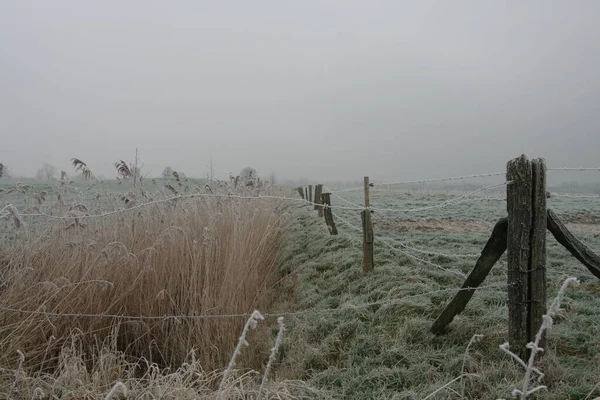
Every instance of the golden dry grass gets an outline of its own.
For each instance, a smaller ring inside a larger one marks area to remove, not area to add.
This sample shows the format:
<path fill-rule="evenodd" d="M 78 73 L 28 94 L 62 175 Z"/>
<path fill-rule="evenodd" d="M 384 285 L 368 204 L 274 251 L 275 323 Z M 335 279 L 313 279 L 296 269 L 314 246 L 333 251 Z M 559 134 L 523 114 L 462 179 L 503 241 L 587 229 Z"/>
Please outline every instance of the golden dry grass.
<path fill-rule="evenodd" d="M 53 384 L 64 388 L 78 386 L 91 398 L 89 393 L 106 393 L 116 381 L 126 381 L 140 393 L 162 393 L 158 386 L 194 391 L 194 396 L 172 392 L 171 398 L 197 397 L 204 391 L 213 391 L 217 373 L 204 372 L 219 370 L 227 364 L 245 320 L 236 318 L 130 320 L 110 317 L 58 317 L 40 313 L 146 316 L 228 314 L 248 313 L 255 309 L 266 310 L 273 301 L 279 276 L 276 263 L 279 244 L 283 234 L 281 204 L 276 200 L 240 200 L 224 198 L 178 200 L 88 222 L 85 227 L 66 229 L 63 221 L 58 221 L 42 239 L 29 239 L 2 256 L 0 307 L 34 311 L 30 314 L 0 311 L 0 366 L 9 369 L 2 374 L 1 388 L 7 388 L 17 363 L 19 349 L 26 356 L 19 386 L 31 397 L 38 386 L 46 393 L 56 391 Z M 245 349 L 240 360 L 244 367 L 259 369 L 268 354 L 269 337 L 252 340 L 252 346 Z M 231 397 L 236 384 L 232 381 L 227 397 Z M 287 384 L 274 392 L 289 390 Z M 148 387 L 147 382 L 155 382 L 156 388 Z"/>

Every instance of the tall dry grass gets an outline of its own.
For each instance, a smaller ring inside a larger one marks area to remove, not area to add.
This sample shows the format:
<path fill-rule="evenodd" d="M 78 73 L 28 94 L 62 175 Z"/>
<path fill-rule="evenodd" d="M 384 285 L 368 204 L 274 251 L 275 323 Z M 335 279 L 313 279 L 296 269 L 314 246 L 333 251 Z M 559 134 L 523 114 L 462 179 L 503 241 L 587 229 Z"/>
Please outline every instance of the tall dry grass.
<path fill-rule="evenodd" d="M 85 226 L 66 229 L 64 222 L 57 222 L 45 238 L 30 241 L 3 255 L 0 288 L 0 307 L 52 313 L 146 316 L 223 314 L 248 313 L 255 309 L 266 310 L 274 299 L 278 274 L 276 262 L 278 247 L 283 231 L 277 200 L 190 199 L 174 201 L 96 220 L 89 220 Z M 119 379 L 119 370 L 106 371 L 101 364 L 106 363 L 107 342 L 119 354 L 118 358 L 135 364 L 140 376 L 148 372 L 144 365 L 175 369 L 185 364 L 191 351 L 195 350 L 195 362 L 207 372 L 224 367 L 231 355 L 244 322 L 243 318 L 215 319 L 192 319 L 124 320 L 112 317 L 57 317 L 34 313 L 17 313 L 0 310 L 0 367 L 14 366 L 17 349 L 25 355 L 24 374 L 48 373 L 53 375 L 64 366 L 65 351 L 72 356 L 74 351 L 87 371 L 102 370 L 98 375 Z M 263 340 L 264 346 L 255 345 L 245 351 L 241 361 L 250 367 L 264 361 L 264 350 L 268 354 L 268 340 Z"/>

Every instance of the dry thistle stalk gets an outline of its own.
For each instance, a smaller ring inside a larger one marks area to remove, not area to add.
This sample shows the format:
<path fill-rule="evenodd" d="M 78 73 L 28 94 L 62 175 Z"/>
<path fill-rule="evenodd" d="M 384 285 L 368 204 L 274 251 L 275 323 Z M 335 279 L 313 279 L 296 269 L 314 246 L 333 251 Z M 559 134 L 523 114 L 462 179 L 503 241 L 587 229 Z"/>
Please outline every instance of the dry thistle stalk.
<path fill-rule="evenodd" d="M 223 400 L 223 392 L 224 386 L 229 376 L 236 364 L 237 357 L 241 354 L 241 350 L 243 346 L 249 346 L 249 344 L 246 340 L 246 337 L 250 329 L 256 329 L 259 320 L 265 320 L 261 313 L 256 309 L 251 315 L 244 326 L 242 333 L 239 339 L 235 350 L 220 383 L 217 395 L 217 400 Z"/>
<path fill-rule="evenodd" d="M 272 348 L 266 368 L 263 377 L 259 391 L 259 397 L 260 397 L 266 384 L 272 366 L 276 359 L 278 351 L 281 346 L 283 342 L 283 334 L 285 330 L 284 321 L 284 317 L 279 317 L 277 321 L 279 328 L 274 347 Z"/>
<path fill-rule="evenodd" d="M 529 359 L 527 363 L 509 349 L 509 343 L 507 342 L 499 346 L 502 351 L 512 357 L 518 363 L 523 366 L 526 370 L 521 389 L 514 389 L 512 392 L 513 397 L 525 400 L 531 395 L 542 390 L 547 389 L 546 385 L 539 385 L 530 389 L 532 373 L 538 374 L 537 382 L 540 384 L 545 375 L 538 369 L 534 366 L 535 356 L 545 350 L 538 346 L 545 332 L 551 329 L 553 324 L 553 318 L 560 309 L 560 305 L 567 289 L 570 284 L 579 285 L 579 279 L 572 277 L 565 280 L 560 288 L 556 297 L 549 307 L 546 314 L 542 317 L 543 321 L 541 326 L 535 337 L 534 342 L 528 343 L 526 347 L 531 350 Z"/>

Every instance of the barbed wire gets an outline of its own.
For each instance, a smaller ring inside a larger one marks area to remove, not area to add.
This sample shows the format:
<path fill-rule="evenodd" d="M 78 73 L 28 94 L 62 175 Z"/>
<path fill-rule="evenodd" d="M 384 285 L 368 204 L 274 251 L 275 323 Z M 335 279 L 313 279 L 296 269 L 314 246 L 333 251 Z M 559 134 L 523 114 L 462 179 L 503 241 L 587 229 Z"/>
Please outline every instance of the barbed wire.
<path fill-rule="evenodd" d="M 561 198 L 566 198 L 585 199 L 600 199 L 600 195 L 598 194 L 579 194 L 559 193 L 555 193 L 551 192 L 550 195 L 552 199 L 552 197 Z"/>
<path fill-rule="evenodd" d="M 376 208 L 370 207 L 371 210 L 381 212 L 391 212 L 402 213 L 417 212 L 426 211 L 434 209 L 443 208 L 462 203 L 464 198 L 466 199 L 474 194 L 493 188 L 510 184 L 513 181 L 507 181 L 502 183 L 486 186 L 465 194 L 456 198 L 448 200 L 436 205 L 422 207 L 409 209 Z"/>
<path fill-rule="evenodd" d="M 600 171 L 600 167 L 559 167 L 557 168 L 547 168 L 548 171 Z"/>
<path fill-rule="evenodd" d="M 486 177 L 505 176 L 507 172 L 497 172 L 493 173 L 489 173 L 458 176 L 438 178 L 425 179 L 417 180 L 409 180 L 394 182 L 372 182 L 372 188 L 376 188 L 378 186 L 385 186 L 402 185 L 422 183 L 428 183 L 448 181 L 470 179 Z M 334 192 L 338 193 L 354 191 L 360 190 L 364 190 L 364 186 L 350 188 L 337 190 Z"/>
<path fill-rule="evenodd" d="M 373 182 L 374 187 L 381 186 L 388 186 L 401 185 L 423 183 L 441 182 L 446 181 L 461 180 L 479 178 L 487 177 L 504 176 L 506 175 L 506 172 L 497 172 L 493 173 L 489 173 L 459 176 L 441 178 L 437 178 L 417 180 L 410 180 L 394 182 Z"/>
<path fill-rule="evenodd" d="M 337 192 L 331 191 L 332 190 L 325 186 L 323 186 L 323 189 L 328 190 L 330 194 L 336 198 L 345 202 L 346 203 L 356 207 L 361 207 L 361 205 L 357 203 L 355 203 L 342 197 L 337 194 Z"/>
<path fill-rule="evenodd" d="M 192 198 L 224 198 L 246 200 L 259 200 L 270 199 L 303 203 L 324 208 L 348 210 L 361 211 L 368 208 L 348 201 L 353 206 L 324 205 L 316 203 L 310 200 L 304 199 L 280 196 L 268 195 L 246 196 L 230 194 L 220 194 L 194 193 L 196 194 L 179 195 L 139 204 L 125 208 L 97 214 L 87 214 L 79 213 L 71 215 L 71 211 L 63 215 L 53 215 L 41 212 L 39 213 L 20 213 L 20 217 L 42 217 L 57 220 L 80 220 L 106 217 L 136 210 L 150 206 L 180 200 Z M 511 182 L 505 182 L 500 184 L 490 185 L 476 190 L 454 199 L 452 199 L 437 205 L 412 209 L 389 209 L 368 207 L 371 211 L 392 212 L 416 212 L 445 207 L 455 204 L 458 204 L 460 200 L 485 190 L 508 184 Z M 11 207 L 10 203 L 1 210 L 3 211 Z"/>
<path fill-rule="evenodd" d="M 395 251 L 399 253 L 414 259 L 420 262 L 422 262 L 448 272 L 458 274 L 462 277 L 466 277 L 466 275 L 458 271 L 447 269 L 440 265 L 427 260 L 422 259 L 403 251 L 398 249 L 392 245 L 384 239 L 378 237 L 376 242 L 381 242 Z M 362 229 L 354 225 L 341 216 L 332 213 L 336 219 L 340 220 L 341 222 L 354 230 L 362 233 Z M 427 251 L 414 248 L 398 241 L 394 241 L 398 244 L 408 249 L 413 250 L 417 250 L 417 252 L 425 254 L 427 253 Z M 437 253 L 432 255 L 449 257 L 453 257 L 449 254 Z M 464 258 L 459 255 L 453 255 L 459 258 Z M 472 255 L 467 256 L 472 258 Z"/>
<path fill-rule="evenodd" d="M 481 254 L 472 253 L 464 254 L 460 254 L 444 253 L 425 250 L 420 249 L 406 245 L 406 244 L 395 239 L 391 239 L 394 243 L 408 250 L 418 253 L 426 255 L 438 256 L 442 257 L 458 259 L 471 258 L 480 258 Z"/>
<path fill-rule="evenodd" d="M 476 201 L 505 201 L 508 199 L 505 197 L 482 196 L 484 197 L 469 198 L 465 198 L 463 202 L 471 201 L 475 202 Z M 336 192 L 332 192 L 327 186 L 323 186 L 324 189 L 328 190 L 331 195 L 336 198 L 344 202 L 357 208 L 364 207 L 357 203 L 351 201 L 343 197 L 338 195 Z M 377 211 L 377 208 L 371 208 L 372 210 Z M 448 200 L 449 201 L 456 200 L 456 198 Z M 385 210 L 387 209 L 379 209 L 379 211 Z M 371 200 L 375 197 L 371 196 Z M 463 201 L 458 202 L 462 203 Z"/>
<path fill-rule="evenodd" d="M 392 250 L 406 256 L 415 260 L 437 268 L 446 272 L 452 273 L 460 276 L 466 279 L 467 275 L 459 271 L 446 268 L 436 263 L 432 262 L 428 260 L 422 259 L 414 255 L 404 251 L 398 249 L 384 239 L 378 237 L 378 241 L 381 242 Z"/>
<path fill-rule="evenodd" d="M 249 318 L 253 313 L 221 314 L 187 315 L 139 316 L 112 314 L 74 313 L 57 313 L 38 310 L 27 310 L 9 307 L 0 307 L 0 311 L 15 313 L 21 313 L 31 315 L 37 315 L 49 318 L 108 318 L 120 320 L 191 320 L 214 319 Z M 424 296 L 428 296 L 442 293 L 474 290 L 482 290 L 504 288 L 509 287 L 507 283 L 475 287 L 442 289 L 406 296 L 396 299 L 384 300 L 358 304 L 347 304 L 342 307 L 325 309 L 309 309 L 276 313 L 260 313 L 265 317 L 276 318 L 290 316 L 298 316 L 308 314 L 315 314 L 344 312 L 381 305 L 382 306 L 389 305 L 400 304 L 409 299 Z"/>
<path fill-rule="evenodd" d="M 128 212 L 154 205 L 185 199 L 202 197 L 207 198 L 225 198 L 247 200 L 258 200 L 271 199 L 280 200 L 317 205 L 324 207 L 349 210 L 363 210 L 365 207 L 349 207 L 332 205 L 328 206 L 324 206 L 307 200 L 296 198 L 268 195 L 246 196 L 227 194 L 216 194 L 196 193 L 198 194 L 178 195 L 163 199 L 148 202 L 135 205 L 131 207 L 121 209 L 98 214 L 89 214 L 67 215 L 58 216 L 45 213 L 21 213 L 20 216 L 25 217 L 43 217 L 51 219 L 61 220 L 102 218 L 109 216 Z"/>

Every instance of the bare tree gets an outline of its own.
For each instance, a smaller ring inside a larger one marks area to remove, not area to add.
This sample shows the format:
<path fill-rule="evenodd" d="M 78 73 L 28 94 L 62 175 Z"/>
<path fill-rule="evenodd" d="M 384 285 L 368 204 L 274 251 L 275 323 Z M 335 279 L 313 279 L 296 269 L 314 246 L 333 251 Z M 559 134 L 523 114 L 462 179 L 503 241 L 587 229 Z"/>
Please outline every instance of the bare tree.
<path fill-rule="evenodd" d="M 258 174 L 256 170 L 254 168 L 250 167 L 245 167 L 240 173 L 240 178 L 244 183 L 251 182 L 252 182 L 258 178 Z"/>
<path fill-rule="evenodd" d="M 173 169 L 171 166 L 166 166 L 168 167 L 165 167 L 162 173 L 162 177 L 166 179 L 171 178 L 173 175 L 174 170 Z"/>
<path fill-rule="evenodd" d="M 49 180 L 53 179 L 56 175 L 57 171 L 56 167 L 47 163 L 44 163 L 41 168 L 38 169 L 36 173 L 36 178 L 39 180 Z"/>

